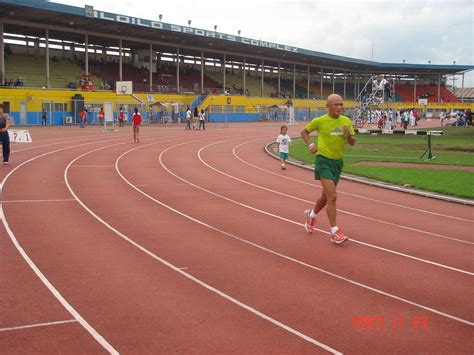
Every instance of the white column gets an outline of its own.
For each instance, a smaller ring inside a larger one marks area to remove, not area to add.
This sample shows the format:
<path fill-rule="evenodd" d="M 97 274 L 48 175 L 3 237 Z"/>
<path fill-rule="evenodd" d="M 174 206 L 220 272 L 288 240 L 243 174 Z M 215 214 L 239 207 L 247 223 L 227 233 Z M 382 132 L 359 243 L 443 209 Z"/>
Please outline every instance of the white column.
<path fill-rule="evenodd" d="M 201 93 L 203 93 L 204 89 L 204 57 L 202 49 L 201 51 Z"/>
<path fill-rule="evenodd" d="M 393 95 L 392 99 L 394 103 L 395 102 L 396 96 L 396 76 L 393 81 L 393 85 L 392 89 Z"/>
<path fill-rule="evenodd" d="M 89 72 L 89 55 L 88 51 L 89 43 L 88 34 L 86 34 L 85 37 L 85 73 L 88 74 Z"/>
<path fill-rule="evenodd" d="M 224 52 L 223 57 L 223 63 L 222 67 L 223 71 L 223 90 L 225 93 L 226 87 L 226 55 Z"/>
<path fill-rule="evenodd" d="M 296 96 L 296 64 L 293 64 L 293 98 L 297 97 Z"/>
<path fill-rule="evenodd" d="M 357 86 L 356 79 L 356 74 L 355 72 L 353 76 L 354 84 L 354 99 L 358 97 L 357 90 L 356 84 Z"/>
<path fill-rule="evenodd" d="M 264 94 L 264 71 L 265 73 L 264 66 L 264 61 L 262 58 L 261 67 L 261 95 L 263 98 Z"/>
<path fill-rule="evenodd" d="M 279 61 L 278 66 L 278 96 L 280 95 L 281 89 L 281 65 Z"/>
<path fill-rule="evenodd" d="M 344 72 L 343 90 L 343 99 L 346 100 L 346 80 L 347 72 Z"/>
<path fill-rule="evenodd" d="M 416 85 L 417 87 L 416 74 L 414 77 L 414 91 L 413 98 L 413 102 L 416 102 Z"/>
<path fill-rule="evenodd" d="M 323 97 L 323 68 L 321 68 L 320 75 L 320 98 L 321 100 L 325 99 Z"/>
<path fill-rule="evenodd" d="M 150 42 L 149 47 L 149 91 L 152 92 L 153 90 L 153 56 L 154 58 L 153 51 L 153 46 Z"/>
<path fill-rule="evenodd" d="M 122 43 L 122 39 L 120 39 L 119 42 L 119 80 L 121 81 L 123 80 L 122 71 L 122 57 L 123 53 Z"/>
<path fill-rule="evenodd" d="M 310 99 L 310 68 L 308 65 L 307 70 L 307 99 Z"/>
<path fill-rule="evenodd" d="M 47 28 L 45 32 L 45 36 L 46 44 L 45 42 L 46 48 L 45 46 L 46 73 L 46 87 L 49 88 L 50 86 L 50 74 L 49 55 L 49 31 Z"/>
<path fill-rule="evenodd" d="M 177 55 L 176 53 L 177 59 L 177 69 L 176 67 L 177 73 L 177 90 L 178 94 L 180 92 L 179 88 L 180 84 L 180 63 L 179 48 L 177 48 Z"/>
<path fill-rule="evenodd" d="M 440 99 L 441 92 L 440 88 L 441 84 L 441 75 L 439 75 L 438 78 L 438 103 L 440 102 L 441 98 Z"/>
<path fill-rule="evenodd" d="M 246 94 L 246 59 L 244 56 L 243 65 L 243 90 L 245 96 Z"/>
<path fill-rule="evenodd" d="M 333 70 L 332 79 L 332 93 L 335 93 L 335 70 Z"/>
<path fill-rule="evenodd" d="M 463 73 L 462 72 L 462 76 L 461 91 L 461 102 L 464 102 L 464 78 L 465 74 Z"/>

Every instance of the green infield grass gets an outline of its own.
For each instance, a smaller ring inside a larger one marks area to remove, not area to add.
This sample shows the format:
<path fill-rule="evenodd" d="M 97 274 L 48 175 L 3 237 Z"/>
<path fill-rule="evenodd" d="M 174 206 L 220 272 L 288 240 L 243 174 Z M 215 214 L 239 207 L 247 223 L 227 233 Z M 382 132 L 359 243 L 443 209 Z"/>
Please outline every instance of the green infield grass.
<path fill-rule="evenodd" d="M 408 184 L 415 188 L 461 197 L 474 198 L 474 172 L 461 170 L 430 169 L 426 166 L 435 164 L 465 166 L 474 166 L 474 127 L 446 127 L 438 130 L 444 130 L 444 136 L 432 136 L 432 152 L 436 159 L 430 160 L 419 159 L 427 147 L 427 136 L 401 135 L 382 135 L 358 134 L 356 144 L 352 147 L 347 144 L 344 159 L 344 173 L 362 176 L 399 185 Z M 310 154 L 302 139 L 297 139 L 292 142 L 290 150 L 290 157 L 310 164 L 314 164 L 314 155 Z M 353 165 L 354 163 L 367 161 L 382 162 L 419 163 L 420 168 L 412 167 L 393 167 Z M 317 137 L 313 137 L 316 144 L 317 144 Z"/>

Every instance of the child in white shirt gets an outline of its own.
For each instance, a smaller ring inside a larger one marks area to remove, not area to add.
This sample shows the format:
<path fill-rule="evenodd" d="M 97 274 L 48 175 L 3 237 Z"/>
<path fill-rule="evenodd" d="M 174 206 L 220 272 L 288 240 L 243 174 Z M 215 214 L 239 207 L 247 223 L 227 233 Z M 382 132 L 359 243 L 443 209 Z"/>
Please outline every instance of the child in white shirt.
<path fill-rule="evenodd" d="M 287 126 L 281 126 L 281 128 L 280 135 L 278 136 L 276 141 L 278 145 L 278 149 L 281 161 L 281 168 L 282 170 L 286 170 L 286 166 L 285 165 L 287 157 L 288 159 L 289 153 L 289 143 L 291 142 L 291 138 L 287 135 Z"/>

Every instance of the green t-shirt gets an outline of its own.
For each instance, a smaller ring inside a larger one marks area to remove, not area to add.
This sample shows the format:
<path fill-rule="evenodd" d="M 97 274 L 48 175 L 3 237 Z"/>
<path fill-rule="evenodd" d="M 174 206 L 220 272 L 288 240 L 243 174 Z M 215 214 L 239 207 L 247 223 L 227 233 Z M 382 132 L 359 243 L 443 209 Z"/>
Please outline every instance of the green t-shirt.
<path fill-rule="evenodd" d="M 327 114 L 316 118 L 315 118 L 308 123 L 305 128 L 309 132 L 318 131 L 318 154 L 334 160 L 342 159 L 343 156 L 346 139 L 343 134 L 343 127 L 347 126 L 351 135 L 356 135 L 351 121 L 348 117 L 340 115 L 337 119 L 333 118 Z"/>

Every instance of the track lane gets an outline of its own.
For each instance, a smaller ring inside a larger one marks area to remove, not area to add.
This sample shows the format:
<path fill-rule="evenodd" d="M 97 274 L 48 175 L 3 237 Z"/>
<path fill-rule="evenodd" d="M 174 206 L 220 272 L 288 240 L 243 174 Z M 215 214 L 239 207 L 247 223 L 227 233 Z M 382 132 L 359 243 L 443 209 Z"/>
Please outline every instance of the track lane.
<path fill-rule="evenodd" d="M 242 252 L 242 249 L 238 249 L 239 252 L 235 252 L 233 247 L 229 257 L 230 261 L 237 260 L 234 264 L 225 258 L 230 254 L 225 251 L 224 255 L 214 258 L 211 260 L 203 259 L 203 256 L 210 256 L 214 257 L 216 250 L 228 250 L 228 242 L 225 242 L 222 248 L 220 244 L 215 248 L 211 245 L 202 246 L 202 240 L 208 238 L 210 233 L 195 234 L 196 226 L 188 232 L 184 232 L 181 228 L 183 222 L 182 218 L 171 219 L 171 215 L 175 215 L 174 213 L 168 214 L 163 213 L 163 220 L 156 218 L 162 214 L 156 214 L 156 208 L 155 204 L 148 204 L 145 199 L 135 194 L 128 195 L 125 191 L 129 191 L 130 190 L 115 189 L 113 188 L 114 184 L 110 183 L 115 179 L 113 172 L 109 172 L 109 162 L 112 157 L 108 156 L 104 161 L 89 161 L 89 158 L 83 162 L 82 167 L 77 167 L 71 168 L 71 177 L 77 174 L 78 181 L 75 181 L 74 188 L 78 187 L 81 192 L 88 200 L 96 211 L 100 212 L 102 216 L 107 217 L 108 220 L 115 225 L 117 223 L 129 233 L 136 236 L 139 240 L 148 245 L 152 248 L 156 248 L 157 252 L 164 252 L 174 257 L 175 255 L 178 259 L 178 262 L 183 261 L 182 265 L 188 269 L 185 269 L 194 274 L 195 271 L 204 277 L 210 278 L 220 286 L 221 285 L 229 283 L 229 279 L 235 283 L 237 279 L 231 279 L 236 273 L 235 268 L 239 263 L 246 264 L 242 266 L 242 270 L 237 270 L 237 274 L 242 275 L 241 277 L 237 278 L 238 281 L 242 281 L 243 285 L 233 285 L 227 286 L 229 290 L 234 291 L 237 289 L 242 289 L 241 294 L 248 298 L 251 302 L 255 301 L 252 293 L 245 289 L 245 285 L 265 285 L 265 289 L 261 297 L 271 299 L 281 294 L 284 299 L 275 301 L 275 302 L 289 307 L 288 308 L 284 307 L 281 308 L 273 304 L 268 306 L 276 314 L 286 316 L 286 312 L 289 308 L 293 309 L 290 304 L 290 297 L 284 296 L 286 294 L 280 290 L 280 286 L 293 286 L 293 284 L 287 280 L 298 280 L 292 275 L 295 274 L 299 276 L 300 273 L 289 267 L 290 270 L 286 271 L 288 267 L 284 263 L 282 267 L 275 263 L 273 259 L 264 260 L 264 266 L 256 269 L 255 265 L 261 265 L 259 261 L 254 261 L 261 258 L 260 254 L 256 255 L 253 250 Z M 165 183 L 169 180 L 162 179 L 160 174 L 156 172 L 156 160 L 150 163 L 150 160 L 141 158 L 147 158 L 148 155 L 156 155 L 162 151 L 162 148 L 155 149 L 154 146 L 147 150 L 147 147 L 142 147 L 137 149 L 137 153 L 140 153 L 140 157 L 136 157 L 133 162 L 129 162 L 127 157 L 120 163 L 125 165 L 121 168 L 127 168 L 127 174 L 135 183 L 140 189 L 150 189 L 159 192 L 158 198 L 170 195 L 174 193 L 176 198 L 185 200 L 189 195 L 190 190 L 187 186 L 180 182 L 170 183 Z M 382 333 L 384 338 L 386 333 L 391 333 L 398 332 L 404 336 L 408 334 L 408 343 L 405 339 L 405 344 L 413 345 L 414 348 L 424 348 L 432 346 L 427 342 L 430 336 L 434 338 L 438 336 L 438 331 L 433 333 L 430 329 L 429 336 L 427 336 L 427 332 L 424 333 L 423 340 L 419 339 L 413 343 L 410 341 L 414 334 L 410 335 L 410 334 L 418 331 L 406 330 L 401 330 L 385 329 Z M 365 351 L 371 351 L 370 342 L 382 334 L 381 333 L 375 334 L 375 331 L 363 330 L 356 330 L 352 329 L 352 332 L 358 333 L 355 335 L 351 333 L 351 338 L 353 335 L 359 338 L 363 338 L 367 341 L 367 344 L 362 344 L 360 349 L 365 349 Z M 144 331 L 143 338 L 147 344 L 142 344 L 136 345 L 142 348 L 151 351 L 156 351 L 157 348 L 171 350 L 171 348 L 166 348 L 165 344 L 152 344 L 148 337 L 154 337 L 153 332 L 151 332 L 147 329 L 140 329 Z M 466 344 L 452 346 L 444 337 L 444 335 L 449 335 L 455 338 L 460 332 L 450 329 L 446 334 L 442 334 L 440 342 L 442 348 L 445 346 L 451 350 L 453 349 L 462 351 L 465 347 Z M 271 285 L 267 286 L 269 282 L 264 280 L 261 283 L 261 278 L 270 278 L 275 277 L 270 270 L 273 270 L 276 265 L 278 270 L 286 270 L 281 276 L 286 280 L 284 281 L 278 280 L 274 286 Z M 297 285 L 292 289 L 295 291 L 311 292 L 314 280 L 306 275 L 302 277 L 304 285 Z M 316 327 L 325 327 L 325 324 L 329 322 L 331 327 L 337 327 L 337 322 L 333 316 L 329 315 L 329 319 L 325 319 L 325 317 L 318 317 Z M 104 200 L 115 199 L 122 201 L 123 197 L 137 198 L 137 201 L 129 205 L 129 200 L 121 204 L 110 204 L 108 207 L 104 206 Z M 232 341 L 225 344 L 217 344 L 217 348 L 212 346 L 212 350 L 219 349 L 228 349 L 233 346 L 238 347 L 242 342 L 231 336 Z M 127 286 L 133 285 L 138 287 L 133 289 L 141 289 L 141 286 L 146 285 L 150 279 L 137 282 L 127 279 L 122 285 L 127 284 Z M 138 224 L 134 223 L 130 223 L 130 213 L 127 212 L 128 208 L 136 210 L 140 217 Z M 197 348 L 202 349 L 207 349 L 196 347 L 196 344 L 202 345 L 201 343 L 202 339 L 199 339 L 199 342 L 191 343 L 191 345 L 181 345 L 180 349 L 186 349 L 183 351 L 196 351 Z M 195 203 L 200 200 L 190 199 L 187 212 L 193 215 L 196 211 L 201 212 L 200 210 L 195 208 Z M 397 346 L 395 339 L 398 339 L 398 341 L 403 342 L 399 336 L 393 334 L 388 336 L 387 346 Z M 167 224 L 168 222 L 170 226 L 170 230 L 174 228 L 173 233 L 161 233 L 161 224 Z M 437 327 L 446 331 L 450 326 L 445 329 L 445 323 L 439 323 L 437 318 L 435 318 L 433 323 L 429 323 L 431 328 L 433 324 Z M 344 327 L 351 328 L 353 319 L 349 315 L 338 321 L 346 321 Z M 32 211 L 36 211 L 39 216 L 47 211 L 37 203 L 36 207 L 32 206 Z M 358 311 L 370 312 L 379 310 L 385 312 L 387 308 L 384 307 L 378 308 L 369 307 L 369 309 L 362 308 Z M 305 296 L 301 303 L 303 311 L 305 306 L 311 307 L 315 300 L 308 301 Z M 63 243 L 64 245 L 65 254 L 70 252 L 74 255 L 73 251 L 68 249 L 72 247 L 65 242 L 57 239 L 56 243 Z M 89 241 L 84 244 L 97 242 L 97 235 L 92 232 L 93 235 L 84 237 Z M 109 248 L 115 251 L 116 243 L 105 243 L 106 247 L 99 248 L 103 251 Z M 115 270 L 123 271 L 121 266 L 104 268 L 104 273 Z M 114 315 L 114 319 L 103 322 L 109 324 L 115 322 L 120 323 L 120 315 Z M 137 320 L 142 317 L 146 319 L 149 315 L 143 310 L 138 312 Z M 145 267 L 139 270 L 134 270 L 136 278 L 148 269 Z M 280 348 L 283 349 L 296 349 L 294 340 L 292 337 L 288 348 Z M 189 134 L 183 136 L 184 140 L 194 139 L 198 135 Z M 331 294 L 326 292 L 326 284 L 323 282 L 318 282 L 318 286 L 324 284 L 325 290 L 321 292 L 321 296 Z M 150 223 L 151 228 L 144 230 L 141 217 L 145 219 L 145 224 Z M 258 342 L 255 335 L 252 335 L 248 341 L 249 343 Z M 153 298 L 152 294 L 145 288 L 144 294 L 149 296 L 151 303 Z M 165 342 L 169 341 L 167 337 L 161 337 L 161 334 L 166 332 L 158 330 L 160 334 L 160 339 Z M 219 232 L 219 238 L 215 235 L 211 236 L 212 242 L 222 237 Z M 127 300 L 126 297 L 122 297 L 124 304 L 129 304 L 132 300 Z M 77 264 L 80 265 L 79 256 L 72 257 Z M 323 304 L 328 297 L 322 297 L 317 299 Z M 160 228 L 158 234 L 154 227 L 158 221 Z M 310 323 L 302 328 L 308 329 L 315 324 L 310 322 Z M 55 206 L 55 211 L 61 214 L 62 208 Z M 252 272 L 253 270 L 258 276 L 253 275 L 250 279 L 247 274 Z M 137 257 L 133 261 L 141 264 L 143 261 Z M 409 316 L 416 313 L 398 313 L 398 315 L 405 315 Z M 327 338 L 331 343 L 334 341 L 334 337 L 328 336 Z M 92 302 L 93 296 L 89 297 L 86 297 L 87 302 Z M 302 310 L 298 309 L 295 314 L 305 314 Z M 171 276 L 169 279 L 170 284 L 176 281 Z M 89 249 L 88 249 L 81 245 L 86 255 Z M 123 327 L 119 324 L 116 329 L 116 330 L 120 331 Z M 195 154 L 195 151 L 190 150 L 184 153 Z M 212 209 L 204 211 L 208 214 L 212 214 Z M 285 242 L 290 245 L 295 241 L 289 240 Z M 82 240 L 78 238 L 84 238 L 78 234 L 73 237 Z M 92 228 L 88 225 L 87 229 L 93 231 L 95 227 Z M 213 303 L 210 301 L 208 308 L 211 309 Z M 331 302 L 326 302 L 327 307 L 331 307 Z M 208 135 L 209 138 L 215 139 L 218 137 Z M 91 189 L 91 194 L 82 191 L 88 190 Z M 247 323 L 250 327 L 253 327 L 253 322 Z M 217 215 L 226 216 L 226 211 L 225 212 Z M 56 261 L 60 260 L 64 257 L 56 257 Z M 373 337 L 367 335 L 368 332 L 372 332 Z M 175 288 L 174 292 L 178 292 L 182 291 L 180 287 L 179 291 Z M 102 180 L 98 178 L 101 176 L 107 177 Z M 92 176 L 89 180 L 83 176 Z M 243 259 L 246 255 L 253 256 L 248 258 Z M 188 320 L 183 319 L 182 320 L 186 325 Z M 117 307 L 119 302 L 117 302 L 112 308 Z M 304 346 L 299 348 L 303 353 Z M 123 336 L 127 338 L 128 334 L 121 334 Z M 342 342 L 344 348 L 346 348 L 346 343 Z M 72 266 L 69 271 L 74 273 Z M 121 314 L 127 314 L 126 309 Z M 87 282 L 85 277 L 80 279 Z M 53 193 L 58 193 L 58 191 L 54 189 Z M 57 271 L 51 269 L 52 274 Z M 318 312 L 315 316 L 322 316 Z M 128 255 L 128 253 L 124 252 L 123 256 Z M 99 259 L 98 252 L 95 258 Z M 105 302 L 114 300 L 105 299 Z M 134 339 L 128 338 L 131 343 Z M 216 270 L 220 271 L 214 276 Z M 171 312 L 168 317 L 173 317 Z M 49 233 L 55 233 L 52 229 Z M 176 241 L 182 241 L 178 245 Z M 94 281 L 96 279 L 92 278 L 90 282 Z M 109 173 L 111 178 L 107 179 Z M 61 278 L 61 282 L 68 282 L 63 280 Z M 182 332 L 179 334 L 183 335 L 186 333 Z M 226 338 L 230 336 L 225 333 Z M 232 275 L 226 278 L 225 275 Z M 430 322 L 433 320 L 430 315 Z M 178 339 L 171 340 L 178 342 Z M 214 345 L 213 340 L 209 341 Z M 89 186 L 85 183 L 89 181 Z M 143 214 L 138 212 L 143 210 Z M 201 251 L 204 255 L 199 255 Z M 191 333 L 193 328 L 189 328 Z M 256 348 L 261 348 L 259 344 Z M 354 350 L 350 346 L 348 349 Z M 16 222 L 20 223 L 19 218 Z M 115 260 L 110 257 L 109 260 Z M 119 281 L 113 281 L 112 284 Z M 84 286 L 81 282 L 81 288 Z M 192 297 L 197 296 L 194 293 Z M 163 319 L 166 319 L 167 313 Z M 136 209 L 132 208 L 137 205 Z M 192 165 L 188 167 L 192 169 Z M 123 208 L 124 204 L 127 208 Z M 136 232 L 140 230 L 140 234 Z M 187 263 L 190 259 L 191 263 Z M 262 273 L 262 275 L 258 275 L 258 273 Z M 315 351 L 313 347 L 311 351 Z M 102 233 L 99 234 L 102 238 Z M 87 264 L 85 269 L 88 269 Z M 89 272 L 92 276 L 92 271 Z M 188 297 L 192 296 L 189 293 Z M 172 325 L 169 325 L 171 330 Z M 304 315 L 302 318 L 304 322 Z M 242 324 L 246 324 L 244 321 Z M 37 220 L 40 221 L 39 217 Z M 356 342 L 358 345 L 359 341 Z M 82 219 L 82 214 L 80 214 Z M 297 321 L 291 320 L 293 322 Z M 183 341 L 181 337 L 181 342 Z"/>
<path fill-rule="evenodd" d="M 453 240 L 448 236 L 427 234 L 426 230 L 422 231 L 403 225 L 380 221 L 376 218 L 364 216 L 343 210 L 338 217 L 340 223 L 354 240 L 360 240 L 421 257 L 429 260 L 435 256 L 435 260 L 439 260 L 443 263 L 473 270 L 474 266 L 469 251 L 472 247 L 469 242 L 457 239 Z M 282 205 L 287 200 L 293 200 L 301 204 L 300 210 L 310 207 L 314 204 L 304 196 L 307 190 L 295 188 L 281 180 L 273 183 L 267 179 L 263 182 L 258 180 L 259 185 L 249 181 L 256 180 L 250 176 L 249 172 L 244 172 L 240 164 L 227 164 L 228 158 L 222 155 L 225 150 L 222 146 L 232 144 L 230 141 L 223 144 L 215 144 L 201 148 L 198 152 L 198 158 L 208 168 L 222 175 L 224 179 L 230 180 L 279 196 L 277 205 Z M 323 228 L 319 233 L 328 234 L 329 227 L 324 210 L 319 219 L 318 229 Z M 265 210 L 266 206 L 265 199 L 260 199 L 260 203 L 253 203 L 259 208 Z M 410 224 L 409 217 L 401 215 L 400 218 Z M 469 225 L 464 225 L 464 232 L 467 236 L 469 229 Z M 215 157 L 207 161 L 206 155 Z M 430 248 L 426 248 L 425 242 L 430 243 Z M 278 214 L 278 210 L 272 209 L 272 213 Z M 248 197 L 245 203 L 249 203 L 252 199 Z M 384 228 L 383 234 L 376 232 Z M 449 255 L 445 253 L 447 247 L 450 251 Z M 305 219 L 300 217 L 300 222 Z M 271 184 L 271 188 L 265 187 Z M 239 197 L 233 198 L 239 201 Z"/>

